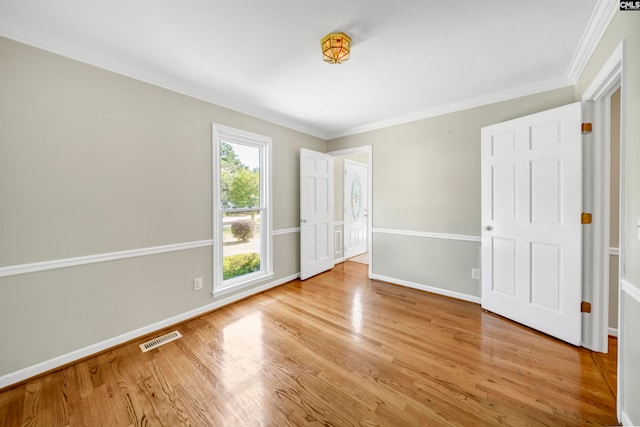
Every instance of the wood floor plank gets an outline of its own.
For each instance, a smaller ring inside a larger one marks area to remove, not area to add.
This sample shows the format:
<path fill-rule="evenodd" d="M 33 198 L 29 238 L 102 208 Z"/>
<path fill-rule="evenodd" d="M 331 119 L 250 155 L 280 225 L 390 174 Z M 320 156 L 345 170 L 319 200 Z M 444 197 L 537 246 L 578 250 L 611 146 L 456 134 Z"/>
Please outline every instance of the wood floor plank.
<path fill-rule="evenodd" d="M 559 426 L 616 425 L 615 404 L 617 340 L 610 338 L 610 354 L 593 353 L 567 344 L 482 310 L 478 305 L 367 279 L 367 265 L 349 262 L 302 282 L 297 280 L 177 326 L 184 337 L 142 354 L 135 341 L 0 393 L 0 427 L 29 426 L 285 426 L 314 425 L 337 426 L 469 426 Z"/>
<path fill-rule="evenodd" d="M 24 384 L 15 387 L 9 391 L 11 392 L 0 393 L 0 427 L 6 427 L 20 425 L 23 419 L 24 397 L 26 390 L 26 385 Z"/>

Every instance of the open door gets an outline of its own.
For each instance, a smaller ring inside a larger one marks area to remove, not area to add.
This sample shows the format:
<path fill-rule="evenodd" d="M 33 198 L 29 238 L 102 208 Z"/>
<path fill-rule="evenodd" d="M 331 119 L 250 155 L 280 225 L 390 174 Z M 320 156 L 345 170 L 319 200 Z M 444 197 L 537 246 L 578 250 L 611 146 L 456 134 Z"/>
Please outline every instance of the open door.
<path fill-rule="evenodd" d="M 367 251 L 367 198 L 367 165 L 349 160 L 345 160 L 344 165 L 344 228 L 345 232 L 344 241 L 344 254 L 345 260 L 364 253 Z"/>
<path fill-rule="evenodd" d="M 482 255 L 482 304 L 483 308 L 578 346 L 581 341 L 582 249 L 582 167 L 581 104 L 576 103 L 483 128 L 481 133 Z"/>
<path fill-rule="evenodd" d="M 333 251 L 334 245 L 333 223 L 334 203 L 334 178 L 333 157 L 326 154 L 305 149 L 301 149 L 300 154 L 300 252 L 301 256 L 300 267 L 301 280 L 303 280 L 334 267 Z"/>

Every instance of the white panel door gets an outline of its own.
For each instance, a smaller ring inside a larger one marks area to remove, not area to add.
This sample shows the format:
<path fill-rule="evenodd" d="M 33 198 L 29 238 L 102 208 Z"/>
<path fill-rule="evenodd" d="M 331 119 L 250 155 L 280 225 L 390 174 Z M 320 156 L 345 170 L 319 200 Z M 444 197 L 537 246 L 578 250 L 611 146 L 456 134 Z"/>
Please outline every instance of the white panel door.
<path fill-rule="evenodd" d="M 482 253 L 482 306 L 486 309 L 578 346 L 581 340 L 582 248 L 582 227 L 581 223 L 582 193 L 581 104 L 576 103 L 483 128 L 481 133 Z"/>
<path fill-rule="evenodd" d="M 367 204 L 366 200 L 367 188 L 367 165 L 348 160 L 344 161 L 344 214 L 345 234 L 344 241 L 345 245 L 344 252 L 344 258 L 350 258 L 359 255 L 367 251 Z"/>
<path fill-rule="evenodd" d="M 334 202 L 334 192 L 333 157 L 329 155 L 301 148 L 300 155 L 300 250 L 301 258 L 300 267 L 301 279 L 305 279 L 332 268 L 334 264 L 333 252 L 334 244 L 333 222 Z"/>

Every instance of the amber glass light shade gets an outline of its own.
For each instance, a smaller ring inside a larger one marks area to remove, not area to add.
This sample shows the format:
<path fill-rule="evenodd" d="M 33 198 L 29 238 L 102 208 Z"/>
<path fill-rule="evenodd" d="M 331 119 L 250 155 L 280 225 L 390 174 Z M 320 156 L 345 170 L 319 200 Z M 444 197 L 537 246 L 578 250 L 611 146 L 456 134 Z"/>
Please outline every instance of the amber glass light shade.
<path fill-rule="evenodd" d="M 323 55 L 323 61 L 333 64 L 339 64 L 349 59 L 350 55 L 350 50 L 351 38 L 343 33 L 330 33 L 321 40 L 321 44 Z"/>

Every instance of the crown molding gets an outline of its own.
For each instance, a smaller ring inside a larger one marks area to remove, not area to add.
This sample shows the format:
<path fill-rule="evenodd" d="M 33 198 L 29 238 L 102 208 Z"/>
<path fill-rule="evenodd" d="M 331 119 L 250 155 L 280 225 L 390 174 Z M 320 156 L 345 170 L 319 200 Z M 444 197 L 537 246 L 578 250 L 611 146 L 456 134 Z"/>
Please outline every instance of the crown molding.
<path fill-rule="evenodd" d="M 93 66 L 212 104 L 324 140 L 328 140 L 371 131 L 477 107 L 574 85 L 582 72 L 615 14 L 619 0 L 599 0 L 593 12 L 569 66 L 566 77 L 538 82 L 511 89 L 460 101 L 360 126 L 334 131 L 325 131 L 307 126 L 283 116 L 255 109 L 245 105 L 239 105 L 234 102 L 186 85 L 181 85 L 140 69 L 134 69 L 124 64 L 108 63 L 87 52 L 75 52 L 70 49 L 29 39 L 0 29 L 1 36 Z"/>
<path fill-rule="evenodd" d="M 509 100 L 575 85 L 575 83 L 566 78 L 555 79 L 547 80 L 510 89 L 503 91 L 496 92 L 465 100 L 432 108 L 374 123 L 334 132 L 329 132 L 328 137 L 332 139 L 381 129 L 455 112 Z"/>
<path fill-rule="evenodd" d="M 0 36 L 39 49 L 52 53 L 92 66 L 105 70 L 161 88 L 243 114 L 324 140 L 328 139 L 327 133 L 315 128 L 309 127 L 275 114 L 253 109 L 247 106 L 234 103 L 230 101 L 185 85 L 181 85 L 140 69 L 135 69 L 124 64 L 112 63 L 99 59 L 90 53 L 76 51 L 60 46 L 56 46 L 50 43 L 43 43 L 5 30 L 0 27 Z"/>
<path fill-rule="evenodd" d="M 599 0 L 595 8 L 587 25 L 569 66 L 567 73 L 569 80 L 575 84 L 582 73 L 588 61 L 592 55 L 618 9 L 619 4 L 619 0 Z"/>

